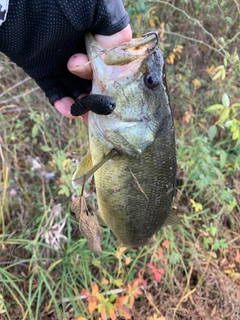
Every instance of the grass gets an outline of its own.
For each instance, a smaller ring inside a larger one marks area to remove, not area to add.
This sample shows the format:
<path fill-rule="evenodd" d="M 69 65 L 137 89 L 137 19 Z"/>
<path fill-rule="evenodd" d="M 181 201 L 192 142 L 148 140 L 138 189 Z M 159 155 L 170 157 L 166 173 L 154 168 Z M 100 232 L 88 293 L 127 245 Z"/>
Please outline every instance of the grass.
<path fill-rule="evenodd" d="M 175 119 L 178 166 L 178 186 L 174 204 L 182 222 L 181 226 L 163 228 L 147 247 L 132 250 L 120 247 L 108 229 L 104 229 L 103 254 L 96 258 L 87 247 L 86 240 L 80 236 L 75 216 L 70 212 L 69 205 L 73 195 L 71 177 L 78 161 L 88 150 L 87 130 L 81 119 L 74 121 L 62 118 L 45 99 L 43 94 L 34 82 L 4 56 L 0 56 L 0 194 L 0 319 L 101 319 L 121 317 L 128 319 L 194 319 L 240 319 L 240 140 L 239 107 L 234 105 L 240 103 L 239 88 L 239 7 L 235 0 L 230 3 L 211 1 L 207 4 L 196 1 L 184 1 L 176 7 L 177 2 L 130 1 L 126 2 L 136 36 L 153 29 L 161 30 L 161 48 L 166 58 L 169 88 Z M 86 191 L 89 205 L 94 211 L 97 207 L 94 185 L 89 185 Z M 209 112 L 206 108 L 222 104 Z M 216 25 L 221 25 L 221 29 L 216 29 Z"/>

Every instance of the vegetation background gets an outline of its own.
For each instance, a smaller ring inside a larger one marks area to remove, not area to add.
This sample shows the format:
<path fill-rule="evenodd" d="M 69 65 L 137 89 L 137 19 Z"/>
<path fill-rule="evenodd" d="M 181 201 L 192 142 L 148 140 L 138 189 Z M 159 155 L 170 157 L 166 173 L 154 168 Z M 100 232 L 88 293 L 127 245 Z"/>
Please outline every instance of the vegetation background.
<path fill-rule="evenodd" d="M 168 84 L 175 120 L 178 166 L 178 189 L 174 204 L 182 222 L 182 226 L 163 228 L 148 246 L 134 250 L 120 247 L 108 230 L 104 230 L 103 254 L 97 258 L 87 249 L 86 240 L 79 235 L 77 221 L 68 207 L 73 195 L 71 177 L 77 162 L 88 150 L 87 130 L 81 119 L 74 121 L 63 118 L 52 108 L 37 85 L 20 69 L 4 56 L 0 56 L 0 266 L 0 319 L 142 319 L 146 320 L 191 319 L 195 320 L 216 319 L 240 319 L 240 110 L 240 3 L 236 0 L 196 0 L 168 1 L 126 0 L 125 4 L 129 14 L 135 38 L 150 30 L 159 30 L 161 39 L 160 46 L 166 59 Z M 88 186 L 87 194 L 89 207 L 96 210 L 96 197 L 93 184 Z"/>

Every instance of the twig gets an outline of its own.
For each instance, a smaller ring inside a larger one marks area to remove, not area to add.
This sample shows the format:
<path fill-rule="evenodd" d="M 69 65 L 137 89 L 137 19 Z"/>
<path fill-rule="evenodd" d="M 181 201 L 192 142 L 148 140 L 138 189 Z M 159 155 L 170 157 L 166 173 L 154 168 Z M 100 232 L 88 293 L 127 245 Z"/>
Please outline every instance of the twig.
<path fill-rule="evenodd" d="M 8 92 L 22 84 L 31 79 L 32 78 L 28 77 L 24 79 L 23 80 L 18 82 L 18 83 L 15 84 L 11 87 L 5 90 L 4 91 L 1 95 L 0 93 L 0 98 L 3 96 Z"/>
<path fill-rule="evenodd" d="M 103 296 L 108 296 L 114 294 L 118 294 L 126 291 L 126 289 L 114 289 L 110 290 L 101 294 L 105 295 Z M 80 300 L 84 300 L 88 297 L 84 295 L 81 295 L 73 299 L 71 298 L 72 299 L 67 298 L 63 298 L 62 301 L 64 303 L 69 302 L 73 300 L 75 301 Z"/>
<path fill-rule="evenodd" d="M 139 183 L 136 177 L 131 170 L 131 169 L 129 166 L 128 168 L 132 176 L 134 181 L 137 185 L 142 194 L 144 195 L 147 200 L 148 202 L 149 200 L 146 194 Z"/>
<path fill-rule="evenodd" d="M 3 114 L 13 113 L 13 112 L 15 113 L 20 112 L 18 113 L 25 111 L 29 111 L 25 108 L 17 107 L 17 105 L 15 104 L 10 104 L 12 105 L 8 105 L 0 107 L 0 113 Z"/>
<path fill-rule="evenodd" d="M 228 44 L 229 44 L 235 40 L 235 37 L 236 39 L 239 35 L 240 37 L 240 30 L 238 33 L 233 36 L 233 38 L 228 40 Z"/>
<path fill-rule="evenodd" d="M 13 100 L 16 100 L 22 97 L 24 97 L 37 90 L 40 90 L 40 87 L 36 87 L 32 88 L 32 89 L 28 91 L 23 93 L 23 94 L 18 95 L 11 98 L 10 99 L 1 101 L 2 105 L 3 104 L 7 103 Z"/>
<path fill-rule="evenodd" d="M 182 37 L 186 39 L 200 43 L 202 43 L 213 50 L 217 52 L 222 56 L 228 60 L 230 62 L 231 62 L 229 58 L 227 57 L 226 53 L 227 53 L 224 49 L 224 48 L 215 38 L 210 32 L 206 30 L 200 21 L 188 15 L 187 12 L 165 1 L 159 0 L 149 0 L 149 2 L 158 3 L 162 3 L 162 4 L 170 6 L 173 9 L 177 11 L 182 13 L 184 15 L 191 21 L 192 21 L 198 25 L 203 31 L 205 34 L 209 36 L 219 49 L 216 49 L 199 40 L 190 38 L 190 37 L 180 35 L 176 33 L 170 33 L 181 37 Z M 239 35 L 239 31 L 230 41 L 231 42 Z M 237 6 L 239 12 L 239 7 L 237 3 L 238 2 L 235 2 Z M 171 32 L 166 32 L 165 30 L 165 33 L 169 33 Z M 223 53 L 220 52 L 222 51 Z"/>
<path fill-rule="evenodd" d="M 163 317 L 162 313 L 160 311 L 155 304 L 154 305 L 153 299 L 152 299 L 150 294 L 146 292 L 145 288 L 144 291 L 146 297 L 148 301 L 153 307 L 157 313 L 160 317 Z"/>
<path fill-rule="evenodd" d="M 226 58 L 226 56 L 218 49 L 217 49 L 205 42 L 204 41 L 189 37 L 178 33 L 164 30 L 161 29 L 160 32 L 165 32 L 163 33 L 168 34 L 180 37 L 181 38 L 183 38 L 187 40 L 202 44 L 209 48 L 210 49 L 216 52 L 224 58 Z"/>
<path fill-rule="evenodd" d="M 189 292 L 187 292 L 190 284 L 190 281 L 192 273 L 193 267 L 193 263 L 190 268 L 190 270 L 188 276 L 187 283 L 182 295 L 176 307 L 175 308 L 173 317 L 175 318 L 176 313 L 178 310 L 184 299 L 185 299 L 190 295 L 196 290 L 196 287 L 192 290 Z"/>

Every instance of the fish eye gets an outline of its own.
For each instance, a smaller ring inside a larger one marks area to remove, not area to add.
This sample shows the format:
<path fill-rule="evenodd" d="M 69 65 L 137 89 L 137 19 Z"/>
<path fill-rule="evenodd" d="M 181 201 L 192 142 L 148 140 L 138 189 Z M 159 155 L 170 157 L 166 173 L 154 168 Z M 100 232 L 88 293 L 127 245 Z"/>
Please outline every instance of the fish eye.
<path fill-rule="evenodd" d="M 159 84 L 159 78 L 157 74 L 155 73 L 148 73 L 150 74 L 145 74 L 144 77 L 144 84 L 145 84 L 147 88 L 152 89 L 156 88 Z"/>

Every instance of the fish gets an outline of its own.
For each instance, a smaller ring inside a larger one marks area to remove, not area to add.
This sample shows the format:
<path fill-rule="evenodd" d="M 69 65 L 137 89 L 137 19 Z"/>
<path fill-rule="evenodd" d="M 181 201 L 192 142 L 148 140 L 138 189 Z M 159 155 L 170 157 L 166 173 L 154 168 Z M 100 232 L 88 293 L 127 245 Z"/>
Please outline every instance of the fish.
<path fill-rule="evenodd" d="M 178 223 L 178 219 L 172 208 L 172 204 L 176 183 L 176 173 L 177 167 L 173 116 L 166 79 L 164 58 L 159 47 L 159 37 L 158 32 L 151 32 L 114 48 L 104 50 L 90 32 L 86 34 L 85 40 L 88 57 L 92 64 L 93 74 L 92 94 L 110 96 L 116 101 L 116 106 L 112 113 L 107 115 L 100 115 L 90 111 L 88 118 L 88 126 L 90 151 L 79 164 L 72 178 L 72 184 L 75 189 L 84 185 L 93 174 L 94 176 L 99 211 L 97 215 L 99 224 L 109 227 L 113 233 L 122 245 L 132 247 L 140 247 L 146 245 L 149 241 L 163 226 Z"/>

